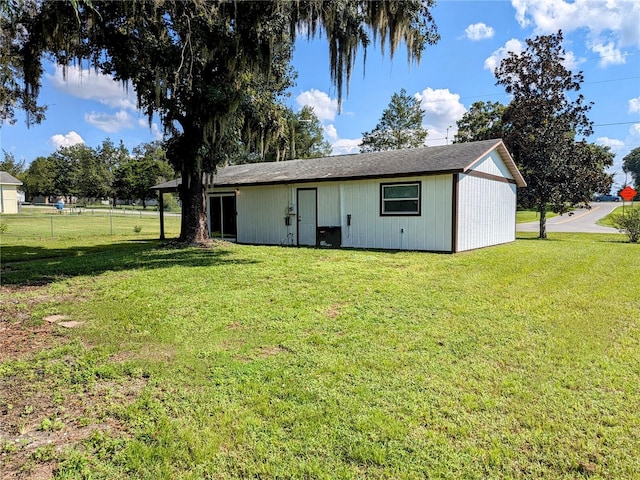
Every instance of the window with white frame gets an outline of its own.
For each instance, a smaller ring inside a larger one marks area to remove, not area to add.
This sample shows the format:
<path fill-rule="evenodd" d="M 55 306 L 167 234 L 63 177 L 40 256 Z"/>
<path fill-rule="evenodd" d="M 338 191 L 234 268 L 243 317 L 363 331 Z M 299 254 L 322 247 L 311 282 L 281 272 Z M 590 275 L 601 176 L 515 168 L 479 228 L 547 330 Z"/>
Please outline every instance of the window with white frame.
<path fill-rule="evenodd" d="M 381 197 L 380 206 L 380 215 L 394 216 L 413 215 L 420 215 L 421 195 L 421 182 L 405 182 L 401 183 L 385 183 L 381 184 L 380 197 Z"/>

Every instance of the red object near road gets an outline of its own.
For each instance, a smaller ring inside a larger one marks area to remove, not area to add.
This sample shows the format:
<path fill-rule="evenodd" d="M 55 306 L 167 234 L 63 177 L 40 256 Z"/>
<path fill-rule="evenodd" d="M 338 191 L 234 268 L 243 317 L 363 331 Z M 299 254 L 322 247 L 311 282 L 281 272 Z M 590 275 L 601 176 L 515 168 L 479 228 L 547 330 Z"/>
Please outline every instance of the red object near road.
<path fill-rule="evenodd" d="M 631 187 L 630 186 L 626 186 L 619 194 L 625 201 L 629 201 L 634 198 L 637 194 L 637 191 Z"/>

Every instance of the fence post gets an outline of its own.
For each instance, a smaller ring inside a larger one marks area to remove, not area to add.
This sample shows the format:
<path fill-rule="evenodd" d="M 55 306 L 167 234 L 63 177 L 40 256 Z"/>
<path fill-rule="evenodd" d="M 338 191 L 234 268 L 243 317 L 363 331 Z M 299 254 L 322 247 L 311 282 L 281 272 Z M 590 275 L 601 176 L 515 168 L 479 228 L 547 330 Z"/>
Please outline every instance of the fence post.
<path fill-rule="evenodd" d="M 112 237 L 113 233 L 113 209 L 110 209 L 110 234 Z"/>

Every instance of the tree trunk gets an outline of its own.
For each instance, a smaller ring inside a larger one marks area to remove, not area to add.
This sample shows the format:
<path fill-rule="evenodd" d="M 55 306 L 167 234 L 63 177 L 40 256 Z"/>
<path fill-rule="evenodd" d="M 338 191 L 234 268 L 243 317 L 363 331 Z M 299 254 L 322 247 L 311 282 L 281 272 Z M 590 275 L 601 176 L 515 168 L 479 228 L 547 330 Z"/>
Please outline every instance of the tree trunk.
<path fill-rule="evenodd" d="M 547 237 L 546 222 L 546 204 L 544 203 L 540 203 L 539 206 L 539 238 L 542 239 L 546 239 Z"/>
<path fill-rule="evenodd" d="M 207 224 L 206 207 L 206 195 L 205 186 L 203 181 L 202 160 L 198 158 L 190 162 L 187 161 L 183 162 L 182 174 L 181 197 L 182 208 L 181 219 L 181 228 L 180 241 L 191 244 L 204 244 L 208 242 L 209 236 Z"/>

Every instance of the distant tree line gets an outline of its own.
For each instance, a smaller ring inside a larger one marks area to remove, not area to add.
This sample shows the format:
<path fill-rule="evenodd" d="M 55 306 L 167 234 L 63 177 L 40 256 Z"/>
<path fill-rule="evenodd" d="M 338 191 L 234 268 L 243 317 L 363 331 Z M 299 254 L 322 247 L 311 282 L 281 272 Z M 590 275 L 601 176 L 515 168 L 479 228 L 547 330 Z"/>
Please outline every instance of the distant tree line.
<path fill-rule="evenodd" d="M 0 170 L 7 171 L 22 181 L 27 200 L 31 200 L 35 197 L 73 197 L 93 201 L 108 199 L 128 202 L 139 201 L 146 207 L 146 202 L 158 195 L 150 188 L 154 185 L 175 178 L 176 173 L 167 161 L 164 150 L 159 142 L 145 143 L 134 148 L 131 154 L 121 142 L 118 146 L 108 138 L 99 147 L 94 148 L 81 144 L 61 148 L 48 156 L 40 156 L 33 160 L 26 169 L 24 160 L 17 163 L 13 154 L 4 152 L 4 159 L 0 164 Z"/>

